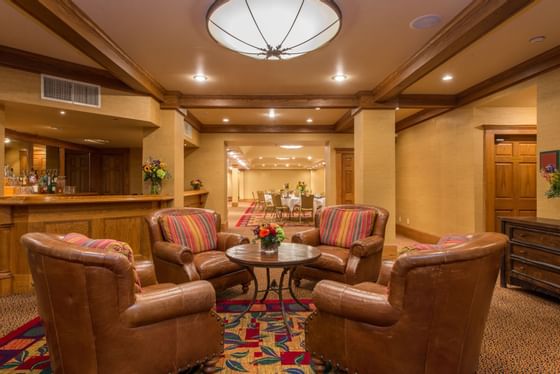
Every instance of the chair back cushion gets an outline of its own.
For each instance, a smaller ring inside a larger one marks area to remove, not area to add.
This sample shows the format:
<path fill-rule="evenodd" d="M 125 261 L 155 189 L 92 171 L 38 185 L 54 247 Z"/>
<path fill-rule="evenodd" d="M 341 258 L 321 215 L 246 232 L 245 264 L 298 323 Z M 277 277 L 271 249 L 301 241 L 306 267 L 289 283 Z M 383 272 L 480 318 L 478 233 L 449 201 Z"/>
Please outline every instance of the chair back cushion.
<path fill-rule="evenodd" d="M 360 209 L 330 208 L 322 208 L 319 227 L 320 235 L 320 240 L 322 244 L 347 248 L 349 248 L 354 241 L 365 238 L 371 235 L 376 215 L 376 211 L 369 209 Z"/>
<path fill-rule="evenodd" d="M 128 243 L 112 239 L 93 239 L 78 233 L 70 233 L 64 236 L 62 240 L 69 243 L 75 244 L 81 247 L 98 249 L 107 252 L 113 252 L 118 253 L 126 257 L 133 267 L 135 282 L 135 292 L 142 292 L 140 280 L 135 267 L 133 251 Z"/>
<path fill-rule="evenodd" d="M 214 214 L 207 212 L 200 213 L 184 215 L 168 215 L 160 217 L 160 223 L 163 235 L 166 241 L 181 245 L 190 248 L 195 253 L 217 249 L 217 232 Z"/>

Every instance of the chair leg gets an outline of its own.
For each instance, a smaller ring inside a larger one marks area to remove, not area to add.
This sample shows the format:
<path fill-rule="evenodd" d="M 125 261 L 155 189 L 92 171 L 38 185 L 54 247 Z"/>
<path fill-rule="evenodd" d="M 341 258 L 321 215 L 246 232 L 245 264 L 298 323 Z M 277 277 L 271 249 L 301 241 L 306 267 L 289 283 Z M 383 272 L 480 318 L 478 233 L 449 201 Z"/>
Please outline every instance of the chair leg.
<path fill-rule="evenodd" d="M 299 278 L 293 277 L 292 279 L 294 283 L 295 286 L 299 288 L 301 285 L 301 278 Z"/>
<path fill-rule="evenodd" d="M 203 372 L 206 374 L 208 374 L 216 372 L 216 365 L 219 359 L 220 358 L 217 357 L 210 359 L 203 363 Z"/>
<path fill-rule="evenodd" d="M 314 369 L 315 373 L 320 374 L 326 373 L 326 365 L 324 360 L 317 356 L 313 355 L 311 359 L 312 363 L 312 368 Z"/>
<path fill-rule="evenodd" d="M 245 282 L 247 283 L 242 283 L 242 290 L 243 294 L 246 294 L 249 290 L 250 282 Z"/>

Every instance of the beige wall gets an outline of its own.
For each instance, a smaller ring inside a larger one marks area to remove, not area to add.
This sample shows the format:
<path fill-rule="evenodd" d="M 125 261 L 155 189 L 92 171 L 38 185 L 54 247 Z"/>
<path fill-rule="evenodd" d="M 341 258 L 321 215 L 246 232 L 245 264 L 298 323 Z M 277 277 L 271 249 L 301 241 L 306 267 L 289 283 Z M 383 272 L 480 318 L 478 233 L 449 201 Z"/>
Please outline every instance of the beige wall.
<path fill-rule="evenodd" d="M 445 233 L 483 231 L 485 227 L 484 209 L 484 192 L 483 159 L 484 155 L 483 130 L 476 127 L 486 124 L 499 125 L 536 124 L 536 108 L 509 108 L 479 107 L 475 105 L 458 109 L 401 132 L 398 134 L 396 150 L 397 176 L 397 223 L 434 235 L 441 235 Z"/>
<path fill-rule="evenodd" d="M 537 147 L 538 152 L 556 150 L 560 150 L 560 69 L 538 77 L 537 84 L 538 87 L 537 94 L 538 99 L 537 104 L 538 126 Z M 544 195 L 549 186 L 543 178 L 539 176 L 537 178 L 537 216 L 547 218 L 560 219 L 560 198 L 547 199 Z"/>
<path fill-rule="evenodd" d="M 253 169 L 244 171 L 244 195 L 247 199 L 252 197 L 252 193 L 261 190 L 263 191 L 268 190 L 281 190 L 286 182 L 290 184 L 290 189 L 295 189 L 298 181 L 304 181 L 309 187 L 311 184 L 311 174 L 309 170 L 258 170 L 251 170 Z"/>
<path fill-rule="evenodd" d="M 318 168 L 320 169 L 311 170 L 310 187 L 309 187 L 311 191 L 315 194 L 324 194 L 325 192 L 325 169 L 323 168 Z"/>
<path fill-rule="evenodd" d="M 250 144 L 273 144 L 278 141 L 279 135 L 285 143 L 309 142 L 320 142 L 327 145 L 324 150 L 327 162 L 327 169 L 325 175 L 326 182 L 327 204 L 334 204 L 336 200 L 335 193 L 335 155 L 334 148 L 347 148 L 353 146 L 353 134 L 284 134 L 280 135 L 260 134 L 200 134 L 199 141 L 200 148 L 185 157 L 185 179 L 186 183 L 195 177 L 203 180 L 205 187 L 209 192 L 206 207 L 218 211 L 224 218 L 227 211 L 226 200 L 227 183 L 226 172 L 226 158 L 225 145 L 227 141 Z"/>

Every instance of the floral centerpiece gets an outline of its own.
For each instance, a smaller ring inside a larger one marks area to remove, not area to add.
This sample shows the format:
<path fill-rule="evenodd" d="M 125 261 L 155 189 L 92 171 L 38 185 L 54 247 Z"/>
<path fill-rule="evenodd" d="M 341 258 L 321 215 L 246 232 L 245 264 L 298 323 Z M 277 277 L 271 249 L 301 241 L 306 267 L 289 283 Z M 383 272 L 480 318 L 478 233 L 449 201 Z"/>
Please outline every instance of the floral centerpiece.
<path fill-rule="evenodd" d="M 170 174 L 167 170 L 167 165 L 159 160 L 151 158 L 145 162 L 143 166 L 144 181 L 150 181 L 151 183 L 150 194 L 160 194 L 161 190 L 162 183 L 164 179 L 170 179 Z"/>
<path fill-rule="evenodd" d="M 194 190 L 199 190 L 203 185 L 202 181 L 201 180 L 197 178 L 190 181 L 190 183 L 191 185 Z"/>
<path fill-rule="evenodd" d="M 253 231 L 255 235 L 254 241 L 260 241 L 262 250 L 271 250 L 276 251 L 280 245 L 282 241 L 286 238 L 285 233 L 282 227 L 275 223 L 263 223 L 263 224 L 256 226 Z"/>
<path fill-rule="evenodd" d="M 560 170 L 556 169 L 553 165 L 548 165 L 543 169 L 541 170 L 541 174 L 547 181 L 550 185 L 550 187 L 545 193 L 546 198 L 560 198 Z"/>
<path fill-rule="evenodd" d="M 305 192 L 307 187 L 304 181 L 298 181 L 296 188 L 300 193 L 302 196 Z"/>

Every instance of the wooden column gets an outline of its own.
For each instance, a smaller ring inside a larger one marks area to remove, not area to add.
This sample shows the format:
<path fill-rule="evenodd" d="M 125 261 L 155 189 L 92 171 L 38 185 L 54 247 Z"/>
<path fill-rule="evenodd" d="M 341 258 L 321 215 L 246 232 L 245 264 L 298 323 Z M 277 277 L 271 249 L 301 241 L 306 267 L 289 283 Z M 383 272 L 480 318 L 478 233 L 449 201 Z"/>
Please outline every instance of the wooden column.
<path fill-rule="evenodd" d="M 231 185 L 232 201 L 232 205 L 233 207 L 237 207 L 239 202 L 239 169 L 233 167 L 232 172 Z"/>
<path fill-rule="evenodd" d="M 12 293 L 13 276 L 10 270 L 10 245 L 9 245 L 11 221 L 10 215 L 8 209 L 7 213 L 4 211 L 0 211 L 0 296 L 8 295 Z M 5 149 L 4 145 L 5 133 L 5 113 L 4 106 L 0 104 L 0 164 L 3 169 L 5 162 Z M 2 196 L 4 191 L 4 171 L 0 172 L 0 196 Z"/>
<path fill-rule="evenodd" d="M 395 115 L 394 110 L 362 110 L 354 119 L 354 179 L 355 193 L 354 197 L 355 203 L 369 204 L 379 206 L 389 210 L 390 218 L 387 225 L 385 239 L 385 244 L 393 244 L 396 238 L 395 227 L 396 201 L 395 142 Z"/>

